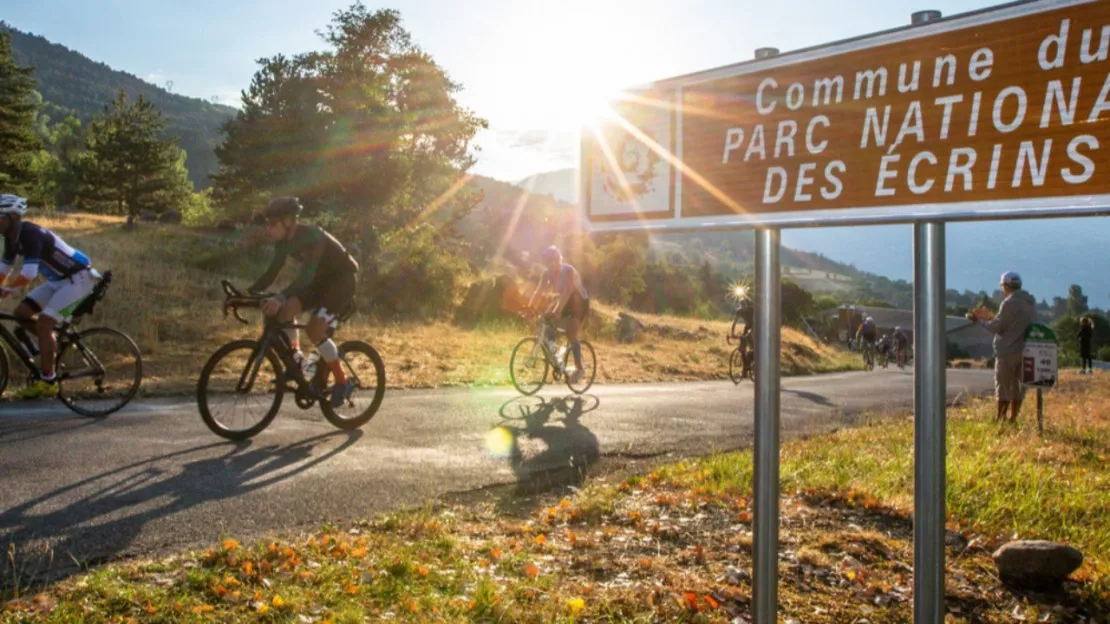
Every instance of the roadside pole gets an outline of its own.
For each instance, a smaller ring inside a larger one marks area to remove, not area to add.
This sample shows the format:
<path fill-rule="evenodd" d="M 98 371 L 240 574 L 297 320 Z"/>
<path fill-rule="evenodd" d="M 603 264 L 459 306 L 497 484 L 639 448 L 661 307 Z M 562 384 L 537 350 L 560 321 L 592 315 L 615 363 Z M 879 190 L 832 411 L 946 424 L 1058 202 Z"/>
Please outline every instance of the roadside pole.
<path fill-rule="evenodd" d="M 754 466 L 753 483 L 754 499 L 753 550 L 753 615 L 755 624 L 775 624 L 777 620 L 777 580 L 779 509 L 779 452 L 781 312 L 780 233 L 779 229 L 756 229 L 756 275 L 755 356 L 756 360 Z"/>

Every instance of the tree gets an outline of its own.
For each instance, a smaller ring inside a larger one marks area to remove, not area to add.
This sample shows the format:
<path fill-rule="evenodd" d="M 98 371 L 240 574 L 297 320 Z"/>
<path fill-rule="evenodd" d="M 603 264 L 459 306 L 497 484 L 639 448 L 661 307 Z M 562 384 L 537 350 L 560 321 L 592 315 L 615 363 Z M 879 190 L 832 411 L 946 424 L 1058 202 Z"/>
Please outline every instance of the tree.
<path fill-rule="evenodd" d="M 1081 286 L 1073 284 L 1069 286 L 1066 311 L 1068 315 L 1075 316 L 1081 315 L 1088 311 L 1088 297 L 1084 295 Z"/>
<path fill-rule="evenodd" d="M 247 213 L 271 195 L 297 195 L 311 214 L 327 214 L 357 239 L 375 232 L 383 236 L 439 215 L 438 228 L 445 233 L 478 203 L 476 195 L 463 191 L 462 176 L 475 163 L 469 148 L 474 134 L 487 123 L 458 105 L 454 97 L 460 89 L 402 27 L 400 13 L 388 9 L 371 13 L 360 3 L 334 14 L 332 22 L 321 35 L 328 48 L 291 57 L 280 55 L 262 60 L 250 86 L 242 95 L 242 109 L 223 129 L 225 140 L 216 150 L 221 169 L 214 177 L 215 199 L 231 213 Z"/>
<path fill-rule="evenodd" d="M 132 103 L 128 103 L 126 94 L 121 90 L 111 106 L 105 106 L 103 114 L 90 123 L 88 134 L 89 163 L 85 173 L 91 197 L 99 200 L 114 203 L 119 213 L 127 212 L 129 227 L 140 212 L 150 210 L 157 212 L 181 206 L 193 188 L 184 167 L 185 154 L 177 145 L 175 138 L 162 138 L 167 123 L 161 113 L 141 95 Z"/>
<path fill-rule="evenodd" d="M 6 32 L 0 32 L 0 188 L 5 192 L 26 193 L 34 182 L 34 162 L 41 144 L 34 130 L 36 106 L 34 95 L 33 69 L 16 65 L 12 57 L 10 35 Z"/>
<path fill-rule="evenodd" d="M 646 253 L 643 245 L 638 245 L 623 237 L 615 237 L 600 248 L 601 259 L 598 264 L 599 289 L 605 298 L 618 305 L 628 305 L 633 298 L 646 290 L 645 274 L 646 270 Z"/>
<path fill-rule="evenodd" d="M 985 293 L 982 293 L 975 305 L 976 308 L 981 308 L 994 311 L 996 309 L 996 305 L 993 299 Z"/>

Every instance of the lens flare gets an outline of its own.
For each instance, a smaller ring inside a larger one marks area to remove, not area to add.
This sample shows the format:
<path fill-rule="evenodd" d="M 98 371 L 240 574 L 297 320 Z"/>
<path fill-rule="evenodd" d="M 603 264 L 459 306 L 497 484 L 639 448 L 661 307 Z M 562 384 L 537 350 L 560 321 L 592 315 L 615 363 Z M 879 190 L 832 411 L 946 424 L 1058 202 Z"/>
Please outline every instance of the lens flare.
<path fill-rule="evenodd" d="M 488 452 L 495 457 L 506 458 L 511 456 L 514 442 L 514 437 L 512 432 L 508 428 L 499 426 L 490 430 L 485 437 L 485 445 Z"/>

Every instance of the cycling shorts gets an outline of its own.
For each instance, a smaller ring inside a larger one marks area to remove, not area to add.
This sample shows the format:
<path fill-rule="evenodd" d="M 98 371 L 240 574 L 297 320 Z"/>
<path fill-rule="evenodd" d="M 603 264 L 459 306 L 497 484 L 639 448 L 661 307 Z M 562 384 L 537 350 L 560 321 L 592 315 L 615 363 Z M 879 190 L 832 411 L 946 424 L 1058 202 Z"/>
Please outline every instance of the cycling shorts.
<path fill-rule="evenodd" d="M 354 302 L 357 286 L 357 278 L 355 273 L 342 273 L 323 276 L 319 276 L 311 283 L 296 297 L 300 300 L 302 309 L 322 319 L 330 325 L 334 323 L 340 315 L 344 314 Z"/>
<path fill-rule="evenodd" d="M 72 276 L 54 281 L 46 281 L 31 291 L 23 301 L 36 312 L 53 319 L 59 324 L 71 320 L 74 311 L 94 290 L 96 283 L 93 273 L 89 270 L 81 270 Z"/>

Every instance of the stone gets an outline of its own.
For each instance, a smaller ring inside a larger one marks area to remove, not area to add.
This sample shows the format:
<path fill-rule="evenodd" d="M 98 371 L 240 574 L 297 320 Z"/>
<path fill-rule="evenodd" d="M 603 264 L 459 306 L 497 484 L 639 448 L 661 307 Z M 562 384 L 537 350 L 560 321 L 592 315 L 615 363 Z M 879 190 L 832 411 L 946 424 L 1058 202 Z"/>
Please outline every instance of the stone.
<path fill-rule="evenodd" d="M 1034 589 L 1052 590 L 1058 588 L 1067 577 L 1082 565 L 1083 555 L 1079 550 L 1068 545 L 1042 540 L 1021 540 L 1007 543 L 994 552 L 992 556 L 1003 582 L 1011 585 Z"/>
<path fill-rule="evenodd" d="M 620 312 L 618 316 L 618 343 L 626 344 L 635 342 L 640 332 L 645 328 L 644 324 L 634 317 L 624 312 Z"/>
<path fill-rule="evenodd" d="M 153 211 L 145 210 L 139 213 L 139 220 L 146 222 L 156 222 L 158 219 L 158 215 Z"/>
<path fill-rule="evenodd" d="M 163 223 L 180 224 L 182 221 L 182 213 L 176 210 L 168 210 L 159 215 L 159 221 Z"/>

